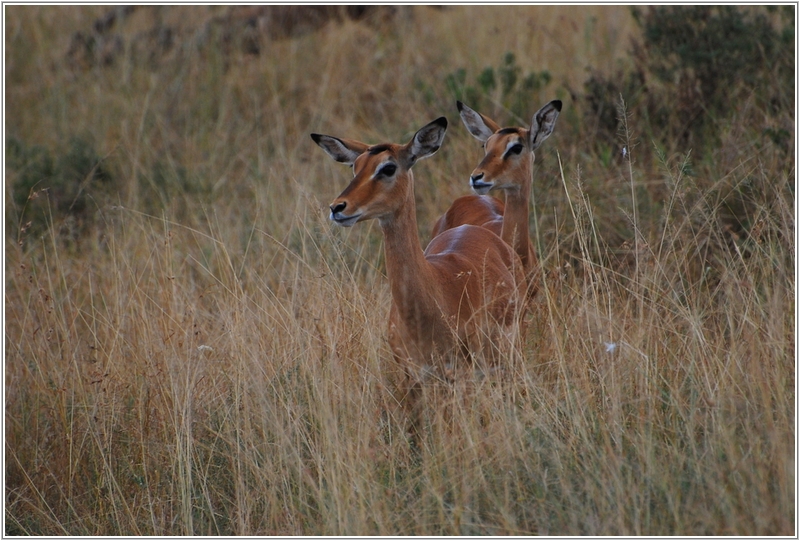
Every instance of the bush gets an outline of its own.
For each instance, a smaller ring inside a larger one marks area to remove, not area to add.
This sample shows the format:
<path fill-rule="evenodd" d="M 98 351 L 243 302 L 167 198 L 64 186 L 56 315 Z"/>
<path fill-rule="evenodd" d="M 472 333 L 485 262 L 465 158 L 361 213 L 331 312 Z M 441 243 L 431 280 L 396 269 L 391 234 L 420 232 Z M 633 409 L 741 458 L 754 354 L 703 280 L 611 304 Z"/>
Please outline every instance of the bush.
<path fill-rule="evenodd" d="M 60 225 L 67 224 L 71 234 L 82 232 L 91 220 L 91 200 L 102 193 L 106 193 L 113 183 L 113 176 L 96 151 L 92 142 L 88 138 L 72 137 L 66 147 L 53 156 L 47 148 L 35 145 L 29 146 L 13 136 L 7 139 L 6 146 L 7 163 L 11 178 L 12 195 L 6 212 L 9 230 L 16 233 L 18 241 L 23 233 L 40 234 L 46 229 L 51 219 Z"/>
<path fill-rule="evenodd" d="M 512 52 L 506 52 L 500 65 L 496 68 L 489 66 L 483 69 L 472 84 L 467 84 L 467 71 L 461 67 L 445 77 L 445 84 L 452 99 L 463 101 L 476 110 L 485 111 L 492 110 L 494 104 L 499 103 L 521 119 L 526 120 L 539 106 L 535 93 L 548 86 L 552 79 L 549 71 L 531 72 L 521 78 L 521 68 L 516 62 L 516 55 Z"/>
<path fill-rule="evenodd" d="M 738 110 L 741 100 L 754 96 L 775 116 L 791 111 L 794 88 L 794 30 L 793 7 L 757 7 L 719 6 L 657 6 L 645 8 L 633 8 L 633 14 L 642 31 L 642 42 L 632 44 L 633 70 L 622 71 L 609 78 L 594 72 L 584 86 L 587 120 L 598 127 L 598 136 L 616 132 L 619 123 L 612 114 L 621 94 L 648 124 L 640 131 L 650 134 L 658 140 L 693 149 L 695 155 L 702 151 L 701 140 L 709 148 L 719 140 L 715 137 L 717 125 Z M 789 137 L 786 128 L 764 127 L 762 133 L 788 151 Z"/>

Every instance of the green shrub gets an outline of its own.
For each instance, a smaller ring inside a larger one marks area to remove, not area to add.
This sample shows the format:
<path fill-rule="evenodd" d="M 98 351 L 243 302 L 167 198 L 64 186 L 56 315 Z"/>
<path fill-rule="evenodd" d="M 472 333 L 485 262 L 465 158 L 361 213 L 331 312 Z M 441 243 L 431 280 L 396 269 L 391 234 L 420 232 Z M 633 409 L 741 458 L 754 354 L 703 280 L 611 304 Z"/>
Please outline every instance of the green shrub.
<path fill-rule="evenodd" d="M 500 65 L 496 68 L 489 66 L 484 68 L 471 84 L 467 82 L 467 70 L 461 67 L 446 76 L 445 85 L 451 98 L 465 102 L 471 107 L 481 111 L 493 109 L 495 104 L 499 104 L 521 119 L 526 119 L 538 106 L 536 93 L 549 85 L 552 79 L 551 74 L 546 70 L 530 72 L 521 78 L 522 68 L 517 64 L 515 53 L 506 52 Z"/>
<path fill-rule="evenodd" d="M 7 218 L 10 231 L 17 233 L 17 239 L 26 231 L 36 235 L 45 230 L 50 220 L 60 225 L 68 223 L 71 233 L 79 232 L 91 221 L 92 201 L 99 195 L 107 192 L 113 183 L 113 176 L 89 139 L 80 137 L 72 137 L 66 146 L 54 155 L 47 148 L 37 145 L 29 146 L 13 136 L 6 141 L 7 167 L 10 174 L 12 195 L 7 208 Z"/>
<path fill-rule="evenodd" d="M 633 12 L 644 33 L 642 67 L 662 82 L 670 85 L 671 101 L 677 102 L 677 109 L 687 121 L 685 131 L 676 135 L 687 139 L 705 127 L 709 121 L 730 116 L 738 107 L 736 90 L 742 90 L 742 97 L 752 93 L 760 95 L 780 109 L 790 107 L 794 89 L 793 80 L 793 19 L 786 17 L 787 10 L 781 12 L 784 16 L 780 24 L 774 24 L 770 19 L 767 8 L 753 9 L 731 6 L 659 6 Z"/>
<path fill-rule="evenodd" d="M 790 113 L 794 91 L 794 23 L 792 7 L 690 6 L 656 6 L 644 8 L 633 8 L 633 15 L 642 31 L 642 43 L 634 42 L 632 47 L 633 69 L 608 76 L 594 72 L 584 85 L 585 117 L 589 126 L 596 126 L 599 138 L 615 132 L 619 122 L 613 115 L 621 94 L 645 125 L 639 131 L 650 135 L 657 140 L 692 150 L 697 155 L 716 144 L 719 123 L 729 118 L 740 109 L 741 101 L 752 96 L 775 116 Z M 789 140 L 787 128 L 768 126 L 762 129 L 762 135 L 788 151 Z"/>

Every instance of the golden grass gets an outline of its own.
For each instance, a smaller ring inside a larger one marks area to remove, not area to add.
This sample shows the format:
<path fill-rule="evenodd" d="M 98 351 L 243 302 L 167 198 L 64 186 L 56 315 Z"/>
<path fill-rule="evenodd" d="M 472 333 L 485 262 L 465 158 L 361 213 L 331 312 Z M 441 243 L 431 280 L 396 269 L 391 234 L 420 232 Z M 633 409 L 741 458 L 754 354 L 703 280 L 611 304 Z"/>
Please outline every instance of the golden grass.
<path fill-rule="evenodd" d="M 93 195 L 86 233 L 65 240 L 61 234 L 66 218 L 42 204 L 49 227 L 42 235 L 7 225 L 5 276 L 6 535 L 459 535 L 480 534 L 619 535 L 790 535 L 795 531 L 794 166 L 769 147 L 755 153 L 747 124 L 760 113 L 747 104 L 725 131 L 719 151 L 686 174 L 690 152 L 650 159 L 650 140 L 631 146 L 633 158 L 603 166 L 583 136 L 568 90 L 581 88 L 587 65 L 608 72 L 624 61 L 634 27 L 627 9 L 603 7 L 410 7 L 390 21 L 340 22 L 298 37 L 268 42 L 266 52 L 252 57 L 197 42 L 197 29 L 224 8 L 180 7 L 139 8 L 119 30 L 130 37 L 151 27 L 156 17 L 180 30 L 178 46 L 153 66 L 126 50 L 109 68 L 70 69 L 64 57 L 72 32 L 88 29 L 103 7 L 7 6 L 6 11 L 6 132 L 27 144 L 58 150 L 74 135 L 89 136 L 117 180 L 112 195 Z M 500 62 L 504 51 L 514 51 L 524 71 L 548 69 L 555 79 L 538 100 L 565 99 L 565 110 L 553 136 L 537 154 L 533 227 L 546 273 L 524 352 L 510 378 L 431 386 L 422 447 L 414 453 L 393 410 L 392 375 L 385 334 L 389 300 L 379 231 L 371 225 L 341 230 L 328 224 L 326 205 L 347 183 L 349 170 L 331 162 L 307 136 L 312 131 L 375 142 L 402 140 L 442 113 L 452 121 L 442 151 L 416 168 L 421 240 L 452 199 L 467 192 L 466 178 L 481 152 L 460 124 L 442 81 L 458 66 L 475 72 Z M 728 192 L 747 183 L 760 185 L 751 234 L 742 240 L 720 227 Z M 6 169 L 7 224 L 20 220 L 9 191 L 20 172 Z M 420 82 L 435 90 L 427 99 Z"/>

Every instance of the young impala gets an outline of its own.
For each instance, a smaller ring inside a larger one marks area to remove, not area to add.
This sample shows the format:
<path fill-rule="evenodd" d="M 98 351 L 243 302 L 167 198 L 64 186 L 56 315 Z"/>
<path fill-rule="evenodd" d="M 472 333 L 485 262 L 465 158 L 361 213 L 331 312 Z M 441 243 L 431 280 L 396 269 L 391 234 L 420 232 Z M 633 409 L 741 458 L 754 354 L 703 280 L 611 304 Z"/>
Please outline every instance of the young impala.
<path fill-rule="evenodd" d="M 470 133 L 484 144 L 485 156 L 470 176 L 470 185 L 478 195 L 463 196 L 455 200 L 444 216 L 437 221 L 433 230 L 434 237 L 446 230 L 465 224 L 478 225 L 492 230 L 514 249 L 521 259 L 528 279 L 528 296 L 534 296 L 538 288 L 538 264 L 534 249 L 529 237 L 528 222 L 532 167 L 535 157 L 534 152 L 552 132 L 562 106 L 561 100 L 553 100 L 543 107 L 533 116 L 530 128 L 502 128 L 491 119 L 477 112 L 458 101 L 457 104 L 461 118 Z M 505 191 L 505 204 L 496 198 L 486 195 L 492 189 Z"/>
<path fill-rule="evenodd" d="M 404 373 L 402 386 L 403 406 L 412 412 L 412 423 L 417 424 L 416 406 L 425 374 L 483 359 L 493 360 L 493 348 L 499 340 L 513 338 L 518 328 L 518 306 L 524 293 L 525 278 L 518 255 L 492 231 L 472 225 L 463 225 L 448 229 L 431 241 L 423 253 L 418 236 L 412 167 L 418 160 L 431 156 L 441 147 L 448 121 L 442 117 L 420 129 L 407 144 L 380 144 L 371 146 L 357 141 L 316 134 L 311 135 L 314 141 L 336 161 L 352 165 L 354 177 L 348 186 L 330 205 L 330 219 L 339 225 L 348 227 L 365 220 L 377 219 L 383 232 L 386 267 L 393 302 L 390 310 L 388 339 L 394 358 Z"/>

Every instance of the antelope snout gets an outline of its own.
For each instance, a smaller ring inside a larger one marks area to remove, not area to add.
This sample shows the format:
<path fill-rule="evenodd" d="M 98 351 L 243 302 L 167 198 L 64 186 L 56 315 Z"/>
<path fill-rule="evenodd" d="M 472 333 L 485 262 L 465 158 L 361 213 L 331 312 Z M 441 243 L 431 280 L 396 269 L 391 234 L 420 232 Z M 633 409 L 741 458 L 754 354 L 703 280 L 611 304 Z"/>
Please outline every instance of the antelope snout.
<path fill-rule="evenodd" d="M 341 213 L 346 207 L 346 202 L 333 202 L 330 206 L 331 213 L 332 219 L 336 215 Z"/>
<path fill-rule="evenodd" d="M 479 172 L 481 173 L 474 174 L 470 176 L 470 183 L 471 187 L 474 191 L 480 195 L 484 195 L 493 187 L 493 183 L 484 182 L 484 172 Z"/>
<path fill-rule="evenodd" d="M 349 215 L 343 214 L 347 206 L 347 203 L 343 201 L 334 201 L 330 206 L 331 213 L 330 215 L 330 219 L 340 226 L 348 227 L 351 226 L 357 222 L 361 216 L 361 214 Z"/>

